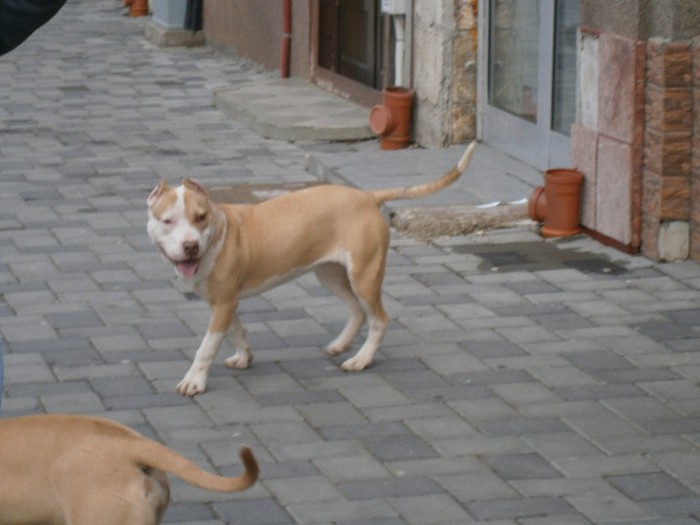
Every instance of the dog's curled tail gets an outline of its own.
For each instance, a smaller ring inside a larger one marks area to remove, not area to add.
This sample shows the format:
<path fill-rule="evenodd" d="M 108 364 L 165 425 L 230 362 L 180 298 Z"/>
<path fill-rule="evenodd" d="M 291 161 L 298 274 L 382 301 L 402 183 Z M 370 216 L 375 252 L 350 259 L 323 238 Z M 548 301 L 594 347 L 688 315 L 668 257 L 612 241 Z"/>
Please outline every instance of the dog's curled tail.
<path fill-rule="evenodd" d="M 437 180 L 423 184 L 407 187 L 377 190 L 370 193 L 379 205 L 387 201 L 405 199 L 413 199 L 428 196 L 454 183 L 461 175 L 467 167 L 473 155 L 476 145 L 476 141 L 472 141 L 468 146 L 458 163 L 448 172 Z"/>
<path fill-rule="evenodd" d="M 153 441 L 146 440 L 142 443 L 146 445 L 142 450 L 143 454 L 138 454 L 138 463 L 168 472 L 195 486 L 206 490 L 218 492 L 234 492 L 244 490 L 254 484 L 258 477 L 259 469 L 257 462 L 250 448 L 244 446 L 240 449 L 239 454 L 245 469 L 244 473 L 236 477 L 225 477 L 210 473 L 200 468 L 189 460 L 172 450 Z"/>

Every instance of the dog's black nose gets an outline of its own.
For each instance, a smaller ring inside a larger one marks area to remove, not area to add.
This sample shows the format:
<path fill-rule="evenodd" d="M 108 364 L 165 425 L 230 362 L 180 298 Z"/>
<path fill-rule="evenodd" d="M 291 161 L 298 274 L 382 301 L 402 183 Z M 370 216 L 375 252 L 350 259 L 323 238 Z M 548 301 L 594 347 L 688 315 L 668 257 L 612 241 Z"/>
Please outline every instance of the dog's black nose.
<path fill-rule="evenodd" d="M 197 257 L 199 249 L 199 245 L 197 241 L 184 241 L 182 245 L 184 253 L 189 257 Z"/>

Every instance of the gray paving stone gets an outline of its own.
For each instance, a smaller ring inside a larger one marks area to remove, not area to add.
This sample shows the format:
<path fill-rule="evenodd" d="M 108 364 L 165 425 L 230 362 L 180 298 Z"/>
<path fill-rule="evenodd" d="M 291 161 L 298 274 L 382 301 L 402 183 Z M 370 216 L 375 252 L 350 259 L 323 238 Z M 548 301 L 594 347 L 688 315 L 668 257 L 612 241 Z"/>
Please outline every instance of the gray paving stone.
<path fill-rule="evenodd" d="M 608 476 L 613 475 L 632 474 L 654 472 L 659 470 L 652 462 L 641 455 L 637 454 L 621 454 L 613 457 L 603 456 L 589 456 L 561 458 L 553 461 L 553 464 L 568 477 L 577 478 L 586 478 Z"/>
<path fill-rule="evenodd" d="M 464 437 L 477 434 L 475 428 L 462 419 L 457 417 L 450 417 L 444 416 L 442 417 L 409 419 L 404 422 L 413 432 L 429 442 L 441 439 L 447 439 L 455 437 Z"/>
<path fill-rule="evenodd" d="M 351 522 L 370 523 L 374 520 L 385 518 L 398 518 L 398 511 L 382 500 L 362 500 L 354 501 L 338 500 L 334 501 L 311 503 L 303 503 L 289 506 L 288 511 L 293 516 L 297 523 L 338 523 Z"/>
<path fill-rule="evenodd" d="M 646 474 L 641 474 L 621 476 L 612 476 L 607 479 L 610 483 L 634 501 L 640 501 L 656 499 L 675 498 L 685 498 L 693 496 L 693 492 L 666 473 L 648 473 Z"/>
<path fill-rule="evenodd" d="M 387 384 L 385 385 L 348 387 L 340 388 L 339 393 L 341 394 L 356 407 L 362 409 L 371 407 L 392 406 L 410 403 L 409 399 L 398 390 Z"/>
<path fill-rule="evenodd" d="M 343 425 L 324 427 L 319 430 L 319 433 L 329 440 L 356 439 L 364 440 L 367 439 L 381 439 L 388 438 L 399 435 L 409 434 L 409 431 L 403 423 L 389 421 L 385 422 L 380 422 L 364 423 L 353 425 Z"/>
<path fill-rule="evenodd" d="M 389 461 L 430 458 L 437 457 L 437 454 L 433 448 L 415 436 L 410 434 L 394 435 L 390 439 L 380 438 L 373 438 L 367 439 L 364 443 L 368 451 L 382 461 Z"/>
<path fill-rule="evenodd" d="M 558 419 L 552 418 L 540 418 L 538 419 L 530 417 L 531 418 L 511 418 L 507 420 L 491 421 L 480 422 L 478 426 L 483 434 L 492 436 L 513 435 L 522 436 L 531 434 L 563 432 L 569 429 L 563 422 Z"/>
<path fill-rule="evenodd" d="M 505 499 L 518 498 L 518 494 L 508 483 L 492 472 L 485 470 L 466 474 L 453 474 L 436 476 L 436 480 L 443 486 L 448 493 L 462 503 L 477 501 L 501 500 Z"/>
<path fill-rule="evenodd" d="M 327 426 L 360 424 L 365 422 L 366 420 L 358 410 L 349 403 L 340 402 L 334 403 L 318 403 L 307 405 L 299 406 L 298 410 L 311 425 L 318 428 Z"/>
<path fill-rule="evenodd" d="M 405 519 L 407 523 L 414 525 L 423 525 L 447 523 L 466 523 L 472 520 L 469 514 L 459 505 L 454 502 L 449 496 L 441 494 L 433 495 L 410 496 L 388 499 L 389 504 L 396 508 Z"/>
<path fill-rule="evenodd" d="M 511 406 L 498 398 L 488 398 L 486 399 L 456 401 L 450 402 L 449 406 L 459 413 L 469 422 L 473 423 L 492 420 L 497 420 L 517 416 L 517 411 Z"/>
<path fill-rule="evenodd" d="M 655 516 L 665 516 L 678 517 L 697 516 L 700 511 L 700 498 L 696 497 L 678 498 L 670 498 L 666 499 L 652 500 L 645 502 L 644 506 L 648 508 L 650 513 Z"/>
<path fill-rule="evenodd" d="M 336 488 L 329 484 L 326 478 L 322 476 L 313 476 L 309 477 L 276 479 L 266 481 L 265 484 L 270 490 L 278 502 L 284 506 L 297 503 L 318 501 L 337 500 L 342 494 Z"/>
<path fill-rule="evenodd" d="M 231 523 L 238 523 L 242 525 L 279 525 L 295 523 L 291 516 L 273 498 L 267 498 L 263 499 L 243 500 L 224 502 L 217 502 L 212 506 L 220 518 L 226 522 Z"/>
<path fill-rule="evenodd" d="M 517 454 L 530 453 L 533 449 L 518 437 L 513 436 L 491 437 L 480 437 L 469 438 L 449 439 L 434 442 L 433 446 L 442 456 L 450 458 L 502 454 L 506 455 L 511 454 Z"/>
<path fill-rule="evenodd" d="M 441 489 L 436 483 L 429 479 L 425 478 L 401 478 L 399 479 L 378 479 L 358 481 L 343 482 L 339 483 L 340 490 L 351 500 L 358 500 L 382 498 L 413 497 L 440 493 Z"/>
<path fill-rule="evenodd" d="M 50 396 L 43 396 L 39 399 L 49 412 L 80 413 L 102 413 L 106 409 L 102 399 L 96 394 L 92 392 L 84 393 L 53 394 Z"/>
<path fill-rule="evenodd" d="M 381 462 L 366 454 L 358 456 L 352 456 L 333 458 L 318 459 L 313 462 L 318 469 L 332 482 L 342 482 L 389 478 L 391 475 L 389 471 L 382 466 Z"/>
<path fill-rule="evenodd" d="M 311 462 L 307 461 L 267 462 L 261 462 L 258 456 L 261 472 L 261 479 L 295 478 L 318 475 L 319 471 Z"/>
<path fill-rule="evenodd" d="M 655 517 L 655 513 L 645 510 L 644 508 L 622 495 L 611 492 L 607 496 L 603 497 L 599 495 L 593 496 L 584 495 L 567 497 L 566 500 L 589 519 L 595 523 L 600 522 L 615 522 L 637 520 L 641 520 Z"/>
<path fill-rule="evenodd" d="M 336 391 L 326 391 L 316 390 L 314 391 L 305 391 L 269 394 L 261 394 L 257 396 L 258 401 L 265 406 L 298 405 L 314 405 L 330 403 L 337 403 L 346 400 L 341 394 Z"/>
<path fill-rule="evenodd" d="M 479 520 L 484 521 L 502 519 L 521 519 L 536 516 L 565 516 L 574 514 L 576 512 L 569 504 L 562 500 L 554 498 L 529 498 L 525 499 L 512 499 L 502 500 L 480 501 L 469 503 L 467 506 L 468 511 Z"/>
<path fill-rule="evenodd" d="M 513 454 L 485 456 L 481 458 L 484 462 L 500 476 L 507 480 L 538 478 L 551 478 L 560 476 L 559 471 L 554 468 L 543 458 L 539 454 L 533 453 L 528 454 Z"/>
<path fill-rule="evenodd" d="M 169 505 L 164 518 L 165 523 L 185 523 L 196 520 L 197 521 L 209 520 L 215 517 L 213 512 L 206 506 L 200 503 L 177 503 Z"/>

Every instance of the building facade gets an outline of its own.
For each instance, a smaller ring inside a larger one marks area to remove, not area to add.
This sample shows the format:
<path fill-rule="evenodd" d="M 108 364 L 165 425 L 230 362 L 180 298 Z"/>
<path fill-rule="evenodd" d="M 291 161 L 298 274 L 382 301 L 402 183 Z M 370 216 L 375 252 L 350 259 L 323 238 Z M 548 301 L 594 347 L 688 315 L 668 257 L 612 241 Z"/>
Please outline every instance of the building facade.
<path fill-rule="evenodd" d="M 204 33 L 209 45 L 234 51 L 271 69 L 278 69 L 369 107 L 380 101 L 382 88 L 396 84 L 416 90 L 412 137 L 419 146 L 438 147 L 477 138 L 537 168 L 574 167 L 585 173 L 582 220 L 589 233 L 628 252 L 640 251 L 652 259 L 700 259 L 700 19 L 700 4 L 695 0 L 393 0 L 287 0 L 256 2 L 245 0 L 204 0 Z"/>

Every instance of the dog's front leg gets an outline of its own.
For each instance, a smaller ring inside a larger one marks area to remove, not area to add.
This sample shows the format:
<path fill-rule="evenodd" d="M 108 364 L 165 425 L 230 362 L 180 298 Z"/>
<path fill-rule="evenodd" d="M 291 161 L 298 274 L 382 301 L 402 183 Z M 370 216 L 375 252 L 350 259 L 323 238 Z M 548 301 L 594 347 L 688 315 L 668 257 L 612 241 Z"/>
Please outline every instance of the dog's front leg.
<path fill-rule="evenodd" d="M 182 381 L 177 385 L 177 392 L 186 396 L 193 396 L 206 390 L 208 372 L 217 354 L 221 344 L 235 316 L 237 302 L 211 305 L 212 313 L 208 330 L 203 339 L 201 344 L 196 353 L 192 364 Z M 236 317 L 236 324 L 240 324 Z"/>

